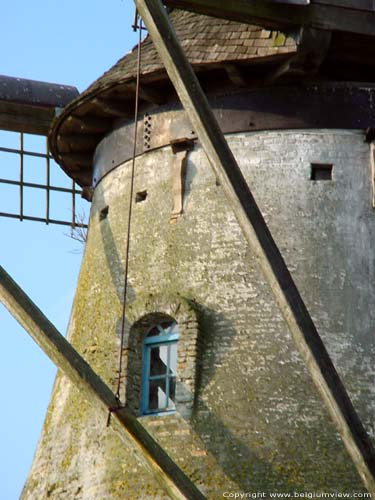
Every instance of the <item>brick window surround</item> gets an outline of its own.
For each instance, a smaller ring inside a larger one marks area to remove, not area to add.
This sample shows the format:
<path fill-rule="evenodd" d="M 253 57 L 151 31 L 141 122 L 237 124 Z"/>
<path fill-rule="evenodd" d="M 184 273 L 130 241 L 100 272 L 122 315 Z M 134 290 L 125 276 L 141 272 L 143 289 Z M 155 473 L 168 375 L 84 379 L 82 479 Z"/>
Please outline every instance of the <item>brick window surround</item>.
<path fill-rule="evenodd" d="M 176 393 L 175 398 L 176 412 L 180 413 L 184 418 L 189 418 L 193 412 L 197 356 L 197 345 L 199 326 L 196 312 L 189 303 L 180 297 L 169 299 L 153 296 L 149 296 L 146 301 L 137 300 L 128 307 L 129 334 L 127 338 L 125 370 L 125 390 L 127 407 L 136 415 L 140 415 L 141 411 L 140 407 L 142 374 L 142 356 L 144 344 L 144 339 L 151 327 L 165 321 L 175 321 L 178 326 L 177 360 L 176 379 Z"/>

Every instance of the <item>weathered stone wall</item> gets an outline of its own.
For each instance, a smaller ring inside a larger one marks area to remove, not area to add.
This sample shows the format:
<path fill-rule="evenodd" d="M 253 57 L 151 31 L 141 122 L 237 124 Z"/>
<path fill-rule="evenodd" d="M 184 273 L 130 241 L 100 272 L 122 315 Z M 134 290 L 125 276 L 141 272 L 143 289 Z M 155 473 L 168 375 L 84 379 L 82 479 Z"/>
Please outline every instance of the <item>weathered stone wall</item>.
<path fill-rule="evenodd" d="M 141 417 L 141 421 L 209 498 L 219 499 L 224 491 L 365 491 L 313 386 L 273 300 L 201 149 L 198 145 L 188 156 L 184 211 L 175 224 L 169 224 L 172 205 L 171 182 L 172 150 L 168 147 L 145 154 L 136 161 L 135 192 L 147 191 L 147 198 L 134 206 L 131 238 L 127 332 L 144 316 L 155 313 L 178 317 L 180 310 L 191 312 L 181 317 L 194 340 L 179 345 L 179 363 L 185 363 L 184 344 L 196 357 L 196 365 L 187 364 L 186 385 L 180 374 L 180 389 L 190 396 L 188 410 L 158 417 Z M 337 130 L 242 133 L 228 137 L 232 148 L 356 406 L 369 432 L 374 436 L 374 288 L 374 231 L 368 146 L 360 133 Z M 63 377 L 58 377 L 37 453 L 22 498 L 129 499 L 164 498 L 164 494 L 138 462 L 96 418 Z M 130 163 L 126 163 L 105 176 L 96 188 L 91 213 L 90 228 L 69 329 L 70 340 L 108 384 L 115 386 L 121 313 Z M 310 163 L 333 163 L 333 181 L 310 181 Z M 133 372 L 122 392 L 131 400 L 140 381 Z M 127 356 L 132 334 L 126 336 L 125 367 L 129 370 Z M 106 218 L 99 215 L 108 206 Z"/>

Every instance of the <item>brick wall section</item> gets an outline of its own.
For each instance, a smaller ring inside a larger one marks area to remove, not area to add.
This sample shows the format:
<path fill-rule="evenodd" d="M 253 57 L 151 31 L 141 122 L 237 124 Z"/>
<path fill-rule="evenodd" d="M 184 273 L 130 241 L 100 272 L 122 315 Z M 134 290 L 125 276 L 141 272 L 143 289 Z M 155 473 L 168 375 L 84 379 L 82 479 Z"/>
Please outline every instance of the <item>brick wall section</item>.
<path fill-rule="evenodd" d="M 196 349 L 193 413 L 140 418 L 144 425 L 211 500 L 218 500 L 224 491 L 335 492 L 365 491 L 315 390 L 273 300 L 200 147 L 196 146 L 188 157 L 184 212 L 175 225 L 169 223 L 172 206 L 170 170 L 173 156 L 169 147 L 145 154 L 136 161 L 135 192 L 147 190 L 147 200 L 134 206 L 130 256 L 130 307 L 127 329 L 158 307 L 161 313 L 173 316 L 172 306 L 179 300 L 193 309 L 198 320 L 196 347 L 186 347 Z M 360 132 L 317 130 L 249 133 L 229 136 L 229 142 L 237 158 L 359 412 L 369 432 L 374 435 L 374 280 L 373 240 L 375 235 L 369 169 L 369 148 Z M 83 404 L 67 383 L 60 377 L 54 391 L 41 440 L 22 499 L 164 498 L 151 477 L 116 440 Z M 96 187 L 92 208 L 89 233 L 70 324 L 70 339 L 108 384 L 113 383 L 117 366 L 118 332 L 120 321 L 130 163 L 111 171 Z M 324 182 L 310 181 L 310 163 L 333 163 L 333 181 Z M 108 217 L 100 222 L 99 212 L 109 205 Z"/>

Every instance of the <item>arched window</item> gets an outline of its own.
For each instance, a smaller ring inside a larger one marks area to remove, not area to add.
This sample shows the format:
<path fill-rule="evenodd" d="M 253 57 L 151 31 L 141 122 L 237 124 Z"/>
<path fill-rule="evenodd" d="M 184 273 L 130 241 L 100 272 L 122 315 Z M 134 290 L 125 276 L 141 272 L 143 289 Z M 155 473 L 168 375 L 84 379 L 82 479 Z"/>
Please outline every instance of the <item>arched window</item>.
<path fill-rule="evenodd" d="M 170 320 L 159 323 L 152 327 L 148 332 L 143 341 L 142 376 L 141 401 L 141 414 L 147 414 L 172 411 L 176 410 L 175 409 L 177 351 L 178 331 L 177 322 Z"/>

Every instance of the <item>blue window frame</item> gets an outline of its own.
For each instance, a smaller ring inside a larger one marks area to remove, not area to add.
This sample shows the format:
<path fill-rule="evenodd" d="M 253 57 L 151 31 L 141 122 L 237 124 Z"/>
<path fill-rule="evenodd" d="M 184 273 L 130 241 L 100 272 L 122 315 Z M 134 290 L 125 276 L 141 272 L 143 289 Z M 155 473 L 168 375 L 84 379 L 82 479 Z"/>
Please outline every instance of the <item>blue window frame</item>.
<path fill-rule="evenodd" d="M 164 321 L 152 327 L 144 339 L 143 348 L 142 375 L 141 402 L 141 414 L 153 414 L 163 412 L 170 412 L 175 410 L 175 398 L 177 355 L 178 327 L 176 321 Z"/>

